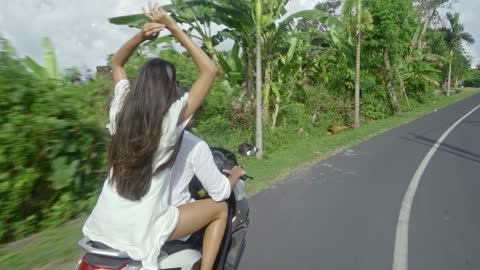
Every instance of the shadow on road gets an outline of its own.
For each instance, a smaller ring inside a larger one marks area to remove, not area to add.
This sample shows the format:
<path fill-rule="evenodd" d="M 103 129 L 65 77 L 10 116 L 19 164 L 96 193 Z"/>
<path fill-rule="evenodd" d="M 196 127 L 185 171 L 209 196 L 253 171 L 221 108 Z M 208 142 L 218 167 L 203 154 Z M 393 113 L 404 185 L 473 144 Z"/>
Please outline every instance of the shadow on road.
<path fill-rule="evenodd" d="M 438 151 L 443 151 L 474 162 L 480 163 L 480 154 L 469 151 L 452 145 L 444 142 L 438 147 Z M 402 139 L 413 142 L 423 145 L 431 147 L 436 143 L 436 140 L 431 139 L 424 136 L 413 133 L 408 133 L 413 137 L 401 137 Z M 474 122 L 480 125 L 480 121 L 468 121 L 467 123 Z"/>
<path fill-rule="evenodd" d="M 471 124 L 472 127 L 480 127 L 480 121 L 464 121 L 463 123 L 467 124 Z"/>

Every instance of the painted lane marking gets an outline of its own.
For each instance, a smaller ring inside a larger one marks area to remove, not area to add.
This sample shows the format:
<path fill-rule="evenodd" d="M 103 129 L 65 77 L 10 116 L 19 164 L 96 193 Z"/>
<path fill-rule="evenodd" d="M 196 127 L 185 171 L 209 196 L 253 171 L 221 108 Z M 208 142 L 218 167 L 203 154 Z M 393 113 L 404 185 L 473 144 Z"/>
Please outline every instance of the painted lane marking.
<path fill-rule="evenodd" d="M 413 201 L 421 178 L 432 157 L 445 139 L 457 125 L 474 112 L 480 107 L 480 104 L 458 120 L 448 129 L 447 129 L 432 147 L 421 162 L 410 182 L 402 202 L 397 223 L 395 239 L 393 262 L 392 270 L 408 270 L 408 247 L 409 223 Z"/>

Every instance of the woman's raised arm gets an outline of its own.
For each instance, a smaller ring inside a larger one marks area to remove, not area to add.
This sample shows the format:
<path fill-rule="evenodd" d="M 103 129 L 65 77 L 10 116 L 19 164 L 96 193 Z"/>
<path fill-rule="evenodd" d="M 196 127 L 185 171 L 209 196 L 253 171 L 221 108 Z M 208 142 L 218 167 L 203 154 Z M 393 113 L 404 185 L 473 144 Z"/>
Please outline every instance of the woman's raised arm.
<path fill-rule="evenodd" d="M 163 8 L 149 5 L 149 10 L 145 12 L 145 16 L 151 20 L 151 21 L 163 24 L 166 28 L 170 30 L 172 34 L 187 50 L 193 59 L 200 72 L 198 77 L 192 86 L 189 92 L 189 97 L 187 105 L 180 116 L 179 123 L 181 123 L 192 115 L 201 105 L 215 79 L 217 69 L 215 64 L 201 48 L 197 46 L 183 30 L 179 27 L 174 19 L 163 10 Z"/>
<path fill-rule="evenodd" d="M 115 54 L 112 59 L 112 69 L 114 85 L 116 85 L 120 80 L 127 79 L 127 75 L 124 67 L 130 57 L 135 50 L 140 44 L 146 40 L 154 39 L 154 38 L 158 37 L 159 32 L 165 29 L 165 25 L 153 22 L 145 24 L 143 28 L 140 32 L 136 34 L 121 47 Z"/>

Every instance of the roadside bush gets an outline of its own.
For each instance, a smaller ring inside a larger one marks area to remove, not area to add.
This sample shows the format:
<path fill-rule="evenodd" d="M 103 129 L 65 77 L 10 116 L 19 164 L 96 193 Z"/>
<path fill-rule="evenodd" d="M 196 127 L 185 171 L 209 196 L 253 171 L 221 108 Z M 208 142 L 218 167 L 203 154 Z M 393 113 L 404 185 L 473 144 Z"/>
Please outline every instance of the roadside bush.
<path fill-rule="evenodd" d="M 377 94 L 367 94 L 362 96 L 360 111 L 361 117 L 367 120 L 378 120 L 383 119 L 388 117 L 392 114 L 392 110 L 389 102 L 386 89 L 379 89 Z"/>
<path fill-rule="evenodd" d="M 471 87 L 480 88 L 480 70 L 476 69 L 478 70 L 471 70 L 469 71 L 467 79 L 464 81 L 463 85 L 466 87 Z"/>
<path fill-rule="evenodd" d="M 88 208 L 82 201 L 95 194 L 99 186 L 98 180 L 104 176 L 103 168 L 106 139 L 98 120 L 98 104 L 107 99 L 99 94 L 101 89 L 98 84 L 70 85 L 62 82 L 45 80 L 36 77 L 26 69 L 21 60 L 16 57 L 14 51 L 3 41 L 0 50 L 0 196 L 0 240 L 3 242 L 19 238 L 41 229 L 59 224 L 72 218 Z"/>

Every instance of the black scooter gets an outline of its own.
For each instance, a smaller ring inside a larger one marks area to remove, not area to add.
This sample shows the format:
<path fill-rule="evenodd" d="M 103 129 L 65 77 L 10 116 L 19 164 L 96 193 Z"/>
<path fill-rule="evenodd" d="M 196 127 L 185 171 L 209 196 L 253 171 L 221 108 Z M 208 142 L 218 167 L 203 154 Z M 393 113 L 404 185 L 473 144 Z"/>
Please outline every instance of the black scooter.
<path fill-rule="evenodd" d="M 222 245 L 216 263 L 216 269 L 234 270 L 237 269 L 246 244 L 246 235 L 249 224 L 249 210 L 244 181 L 239 181 L 227 202 L 229 207 L 230 219 Z M 126 252 L 113 249 L 100 242 L 91 241 L 88 237 L 83 237 L 78 243 L 81 249 L 85 251 L 78 263 L 75 270 L 139 270 L 142 266 L 141 262 L 131 259 Z M 201 257 L 201 251 L 198 244 L 191 239 L 196 237 L 192 237 L 186 241 L 175 240 L 167 242 L 162 248 L 158 261 L 158 270 L 188 270 L 199 269 Z M 219 147 L 210 147 L 215 163 L 221 172 L 225 169 L 229 169 L 238 164 L 235 153 Z M 189 188 L 193 198 L 197 199 L 204 199 L 209 197 L 198 180 L 194 177 L 191 182 Z M 256 154 L 257 150 L 254 146 L 247 144 L 243 144 L 238 147 L 237 153 L 243 156 L 252 156 Z M 249 176 L 245 175 L 241 180 L 246 180 Z"/>

